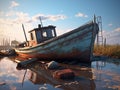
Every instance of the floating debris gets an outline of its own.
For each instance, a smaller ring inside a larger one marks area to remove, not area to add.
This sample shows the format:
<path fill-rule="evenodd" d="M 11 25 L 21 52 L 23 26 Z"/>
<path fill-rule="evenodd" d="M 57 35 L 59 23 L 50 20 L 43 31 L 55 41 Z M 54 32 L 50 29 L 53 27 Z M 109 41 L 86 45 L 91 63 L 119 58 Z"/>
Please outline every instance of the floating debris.
<path fill-rule="evenodd" d="M 73 79 L 75 77 L 75 73 L 70 69 L 65 69 L 61 70 L 58 70 L 53 73 L 53 77 L 55 78 L 62 79 Z"/>
<path fill-rule="evenodd" d="M 17 67 L 22 68 L 26 68 L 29 64 L 34 62 L 38 60 L 37 58 L 29 58 L 29 59 L 24 61 L 18 60 L 15 61 L 18 63 Z M 22 62 L 19 62 L 20 61 Z"/>

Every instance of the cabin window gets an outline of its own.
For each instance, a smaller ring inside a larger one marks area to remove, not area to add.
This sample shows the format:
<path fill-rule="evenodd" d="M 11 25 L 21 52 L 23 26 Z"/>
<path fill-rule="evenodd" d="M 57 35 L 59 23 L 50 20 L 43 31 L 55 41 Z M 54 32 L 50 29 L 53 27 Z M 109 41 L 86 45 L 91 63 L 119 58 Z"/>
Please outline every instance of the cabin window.
<path fill-rule="evenodd" d="M 33 34 L 32 32 L 31 34 L 31 40 L 33 40 L 34 39 Z"/>
<path fill-rule="evenodd" d="M 55 37 L 55 34 L 53 29 L 52 32 L 52 36 Z"/>
<path fill-rule="evenodd" d="M 43 32 L 43 37 L 47 37 L 47 32 Z"/>

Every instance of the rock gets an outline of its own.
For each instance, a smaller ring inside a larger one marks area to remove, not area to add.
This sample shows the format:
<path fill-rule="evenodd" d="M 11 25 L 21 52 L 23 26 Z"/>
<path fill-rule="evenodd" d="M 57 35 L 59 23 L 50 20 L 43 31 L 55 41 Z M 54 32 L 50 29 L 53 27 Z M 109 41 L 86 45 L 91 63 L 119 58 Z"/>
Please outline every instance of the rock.
<path fill-rule="evenodd" d="M 47 62 L 46 68 L 49 69 L 57 69 L 59 66 L 57 62 L 53 61 L 52 61 L 48 63 Z"/>
<path fill-rule="evenodd" d="M 62 70 L 58 70 L 53 73 L 53 77 L 59 79 L 73 79 L 75 77 L 75 73 L 70 69 L 64 69 Z"/>

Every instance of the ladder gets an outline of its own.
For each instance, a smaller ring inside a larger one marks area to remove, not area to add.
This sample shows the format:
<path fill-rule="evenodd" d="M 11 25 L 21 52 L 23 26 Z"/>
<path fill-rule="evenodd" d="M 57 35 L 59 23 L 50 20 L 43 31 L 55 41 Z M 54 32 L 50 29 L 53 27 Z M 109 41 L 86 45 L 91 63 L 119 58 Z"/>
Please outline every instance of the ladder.
<path fill-rule="evenodd" d="M 102 28 L 102 17 L 101 16 L 97 16 L 96 19 L 97 22 L 99 27 L 99 31 L 97 35 L 97 46 L 98 46 L 102 45 L 103 47 L 103 35 L 102 31 L 103 33 Z"/>

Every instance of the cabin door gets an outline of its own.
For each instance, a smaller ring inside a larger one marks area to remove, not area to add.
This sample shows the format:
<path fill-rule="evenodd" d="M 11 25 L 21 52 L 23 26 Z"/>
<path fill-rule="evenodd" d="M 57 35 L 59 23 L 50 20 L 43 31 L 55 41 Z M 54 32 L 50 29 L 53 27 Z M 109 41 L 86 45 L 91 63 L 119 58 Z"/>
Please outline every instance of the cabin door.
<path fill-rule="evenodd" d="M 41 32 L 39 31 L 37 31 L 36 35 L 37 43 L 40 43 L 42 40 Z"/>

